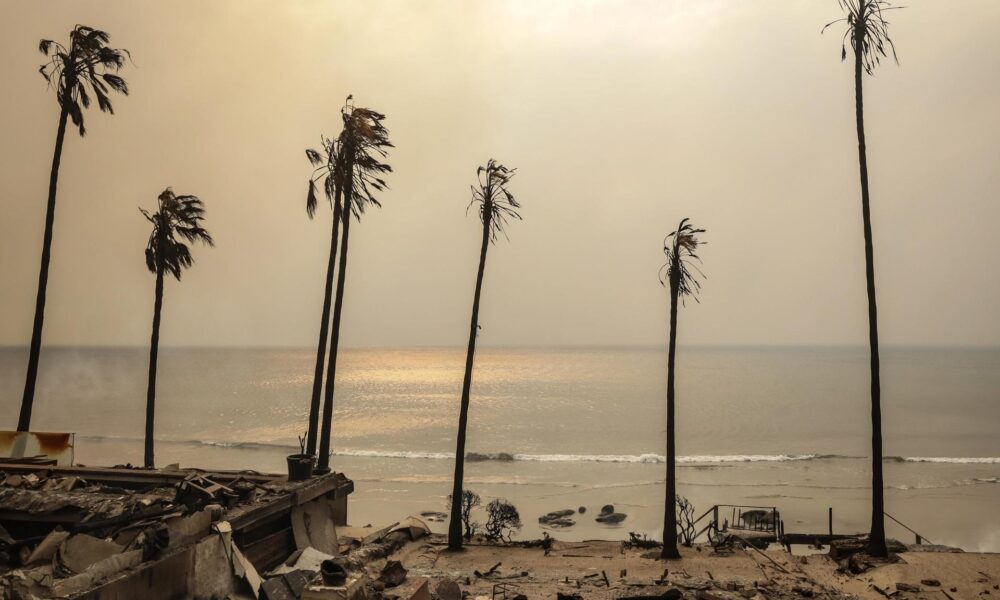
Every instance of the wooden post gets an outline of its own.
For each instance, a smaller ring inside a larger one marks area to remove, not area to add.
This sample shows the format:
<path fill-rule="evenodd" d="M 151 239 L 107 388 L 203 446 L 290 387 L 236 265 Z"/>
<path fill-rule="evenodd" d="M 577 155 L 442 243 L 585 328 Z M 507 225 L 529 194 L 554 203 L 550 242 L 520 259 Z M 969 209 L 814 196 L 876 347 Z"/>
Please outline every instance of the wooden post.
<path fill-rule="evenodd" d="M 916 544 L 918 545 L 922 544 L 922 539 L 920 535 L 919 534 L 915 534 Z"/>
<path fill-rule="evenodd" d="M 832 507 L 829 507 L 828 512 L 829 533 L 832 537 L 833 533 L 833 511 Z"/>
<path fill-rule="evenodd" d="M 719 508 L 716 504 L 713 508 L 713 517 L 715 525 L 717 531 L 722 529 L 719 522 Z"/>

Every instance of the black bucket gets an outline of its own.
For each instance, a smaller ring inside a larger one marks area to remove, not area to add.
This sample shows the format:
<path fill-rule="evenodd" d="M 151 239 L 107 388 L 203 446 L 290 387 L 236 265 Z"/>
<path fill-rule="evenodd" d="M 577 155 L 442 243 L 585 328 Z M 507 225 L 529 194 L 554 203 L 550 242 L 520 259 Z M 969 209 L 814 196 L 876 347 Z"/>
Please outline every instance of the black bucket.
<path fill-rule="evenodd" d="M 288 481 L 300 481 L 308 479 L 312 476 L 315 460 L 312 455 L 304 454 L 287 455 L 288 475 Z"/>

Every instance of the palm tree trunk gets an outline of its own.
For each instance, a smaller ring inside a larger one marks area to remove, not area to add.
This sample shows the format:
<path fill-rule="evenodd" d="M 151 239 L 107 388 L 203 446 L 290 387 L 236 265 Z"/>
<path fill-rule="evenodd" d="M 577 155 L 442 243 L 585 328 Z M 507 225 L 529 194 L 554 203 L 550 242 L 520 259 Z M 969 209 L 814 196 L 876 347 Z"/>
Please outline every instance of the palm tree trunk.
<path fill-rule="evenodd" d="M 677 559 L 681 558 L 677 545 L 675 454 L 675 364 L 677 321 L 677 304 L 679 284 L 676 274 L 678 273 L 677 254 L 675 250 L 670 279 L 670 322 L 668 356 L 667 413 L 666 485 L 662 559 Z"/>
<path fill-rule="evenodd" d="M 51 170 L 40 269 L 28 366 L 17 428 L 18 431 L 29 431 L 38 369 L 46 299 L 47 282 L 50 259 L 56 197 L 58 178 L 68 116 L 68 109 L 62 108 L 60 116 Z"/>
<path fill-rule="evenodd" d="M 452 550 L 461 550 L 463 541 L 462 532 L 461 507 L 463 488 L 466 435 L 471 386 L 478 325 L 478 318 L 482 285 L 490 236 L 491 211 L 487 205 L 483 211 L 483 235 L 473 305 L 467 354 L 460 409 L 451 510 L 448 537 L 448 547 Z"/>
<path fill-rule="evenodd" d="M 341 201 L 339 185 L 334 200 L 331 243 L 325 284 L 319 341 L 317 351 L 309 416 L 306 453 L 314 456 L 316 452 L 320 402 L 323 379 L 323 371 L 326 355 L 333 288 L 333 279 L 337 254 L 338 236 L 340 227 Z"/>
<path fill-rule="evenodd" d="M 873 556 L 887 556 L 888 552 L 885 539 L 884 512 L 880 390 L 880 375 L 873 249 L 873 240 L 871 222 L 863 105 L 862 74 L 862 61 L 860 52 L 855 49 L 855 80 L 857 129 L 865 250 L 869 329 L 871 384 L 872 464 L 872 519 L 868 553 Z M 863 35 L 863 32 L 855 32 L 855 36 Z"/>
<path fill-rule="evenodd" d="M 148 468 L 154 468 L 154 434 L 155 396 L 159 334 L 162 307 L 163 291 L 163 266 L 158 266 L 156 274 L 154 311 L 152 327 L 148 380 L 145 429 L 145 439 L 144 466 Z"/>
<path fill-rule="evenodd" d="M 322 474 L 330 471 L 329 464 L 331 440 L 332 410 L 338 354 L 339 340 L 348 254 L 349 230 L 351 214 L 351 200 L 353 192 L 353 183 L 348 176 L 348 181 L 343 192 L 343 208 L 341 213 L 342 229 L 339 263 L 339 268 L 329 354 L 323 408 L 323 418 L 317 467 L 316 472 Z M 350 166 L 345 172 L 351 173 L 354 166 Z"/>

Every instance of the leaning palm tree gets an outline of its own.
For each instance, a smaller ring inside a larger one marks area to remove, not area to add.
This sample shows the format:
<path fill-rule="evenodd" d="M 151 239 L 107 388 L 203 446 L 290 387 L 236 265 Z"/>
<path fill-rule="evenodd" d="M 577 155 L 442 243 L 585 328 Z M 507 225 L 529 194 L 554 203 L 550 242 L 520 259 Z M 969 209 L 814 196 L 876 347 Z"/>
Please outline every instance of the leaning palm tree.
<path fill-rule="evenodd" d="M 320 436 L 317 472 L 324 473 L 329 471 L 333 400 L 335 388 L 340 329 L 346 276 L 350 224 L 352 215 L 359 220 L 367 205 L 381 206 L 373 193 L 384 191 L 388 185 L 381 176 L 392 171 L 391 166 L 381 161 L 388 156 L 387 149 L 393 147 L 388 138 L 388 131 L 382 123 L 386 116 L 367 108 L 355 107 L 349 95 L 342 112 L 343 129 L 338 139 L 339 153 L 339 164 L 336 170 L 335 185 L 342 187 L 341 234 L 338 274 L 324 394 L 322 427 Z"/>
<path fill-rule="evenodd" d="M 894 44 L 888 34 L 888 22 L 885 18 L 885 11 L 896 9 L 886 0 L 838 0 L 847 16 L 827 24 L 823 29 L 838 23 L 846 23 L 846 30 L 842 39 L 842 61 L 847 57 L 846 45 L 850 44 L 854 54 L 854 73 L 857 135 L 865 251 L 868 307 L 871 383 L 872 454 L 872 519 L 868 550 L 869 555 L 883 557 L 889 555 L 885 538 L 883 488 L 879 354 L 872 232 L 863 104 L 862 72 L 872 75 L 875 68 L 889 53 L 896 59 Z"/>
<path fill-rule="evenodd" d="M 333 290 L 333 277 L 335 268 L 342 207 L 341 198 L 342 188 L 340 184 L 341 178 L 338 171 L 340 166 L 339 147 L 337 140 L 321 137 L 322 150 L 306 149 L 306 156 L 315 168 L 309 180 L 306 206 L 307 216 L 312 220 L 317 208 L 317 182 L 322 180 L 324 192 L 332 207 L 333 214 L 331 242 L 325 282 L 320 331 L 315 365 L 305 453 L 315 457 L 317 444 L 320 401 L 322 391 L 323 373 L 326 355 Z"/>
<path fill-rule="evenodd" d="M 697 237 L 706 230 L 694 228 L 686 217 L 680 223 L 677 229 L 666 237 L 664 244 L 664 251 L 668 262 L 661 268 L 660 283 L 668 287 L 670 295 L 669 339 L 668 352 L 666 481 L 663 545 L 661 557 L 665 559 L 681 559 L 677 544 L 676 490 L 675 469 L 675 366 L 678 300 L 683 301 L 688 295 L 696 300 L 700 285 L 697 275 L 702 274 L 694 263 L 700 261 L 697 252 L 698 245 L 703 243 Z"/>
<path fill-rule="evenodd" d="M 56 99 L 61 109 L 50 176 L 40 269 L 29 359 L 18 424 L 18 431 L 29 431 L 39 362 L 53 230 L 57 184 L 67 121 L 71 119 L 82 137 L 86 133 L 83 110 L 90 106 L 92 95 L 102 112 L 114 113 L 109 94 L 113 91 L 128 95 L 126 80 L 116 74 L 124 65 L 128 50 L 108 48 L 109 36 L 106 32 L 78 24 L 70 34 L 69 47 L 45 38 L 39 42 L 39 51 L 49 59 L 38 71 L 56 91 Z"/>
<path fill-rule="evenodd" d="M 507 188 L 517 169 L 510 169 L 491 158 L 485 166 L 480 166 L 477 171 L 477 184 L 472 186 L 472 198 L 469 208 L 476 204 L 482 224 L 482 238 L 472 312 L 466 363 L 461 399 L 451 508 L 448 539 L 448 549 L 461 550 L 463 542 L 461 513 L 462 507 L 465 447 L 472 374 L 477 336 L 481 293 L 488 247 L 491 242 L 495 243 L 500 234 L 506 235 L 508 220 L 521 218 L 517 210 L 521 207 Z"/>
<path fill-rule="evenodd" d="M 183 269 L 192 266 L 193 260 L 188 247 L 183 241 L 192 242 L 199 241 L 213 247 L 214 243 L 210 235 L 201 225 L 204 214 L 203 202 L 195 196 L 189 195 L 178 196 L 168 187 L 158 198 L 158 209 L 153 215 L 142 208 L 138 209 L 153 226 L 145 251 L 146 267 L 156 275 L 154 310 L 152 326 L 146 409 L 144 465 L 148 468 L 154 467 L 153 440 L 158 347 L 163 295 L 164 274 L 169 273 L 179 281 Z"/>

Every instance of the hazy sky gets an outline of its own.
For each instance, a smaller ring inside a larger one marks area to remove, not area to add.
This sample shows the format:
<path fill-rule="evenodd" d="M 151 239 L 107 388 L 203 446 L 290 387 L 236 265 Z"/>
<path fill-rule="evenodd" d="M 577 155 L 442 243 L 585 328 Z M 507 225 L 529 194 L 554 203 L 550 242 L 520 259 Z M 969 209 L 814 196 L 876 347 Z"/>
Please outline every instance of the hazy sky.
<path fill-rule="evenodd" d="M 149 227 L 136 206 L 152 208 L 163 187 L 202 197 L 217 248 L 194 247 L 196 263 L 180 283 L 166 283 L 162 345 L 313 345 L 317 333 L 330 229 L 328 208 L 309 222 L 303 207 L 309 166 L 302 150 L 339 131 L 339 108 L 348 92 L 362 105 L 385 111 L 393 142 L 391 190 L 382 195 L 383 207 L 352 228 L 343 342 L 350 346 L 463 344 L 467 335 L 480 233 L 475 215 L 464 213 L 477 166 L 492 156 L 519 170 L 513 185 L 525 217 L 489 253 L 481 319 L 483 344 L 656 344 L 665 341 L 668 298 L 657 279 L 664 236 L 685 216 L 705 229 L 703 302 L 682 309 L 681 342 L 755 344 L 864 344 L 868 338 L 851 64 L 840 63 L 840 32 L 819 35 L 822 24 L 839 16 L 836 0 L 713 0 L 303 1 L 29 2 L 1 1 L 5 33 L 0 38 L 0 345 L 25 345 L 30 337 L 49 170 L 59 112 L 53 94 L 39 75 L 38 38 L 63 40 L 76 22 L 108 30 L 114 46 L 131 49 L 135 64 L 124 70 L 133 94 L 115 98 L 116 116 L 88 113 L 88 137 L 68 133 L 59 188 L 44 344 L 148 344 L 155 283 L 142 258 Z M 902 344 L 1000 344 L 1000 238 L 996 233 L 1000 215 L 1000 4 L 994 0 L 914 0 L 891 18 L 902 66 L 887 66 L 864 80 L 882 340 Z"/>

